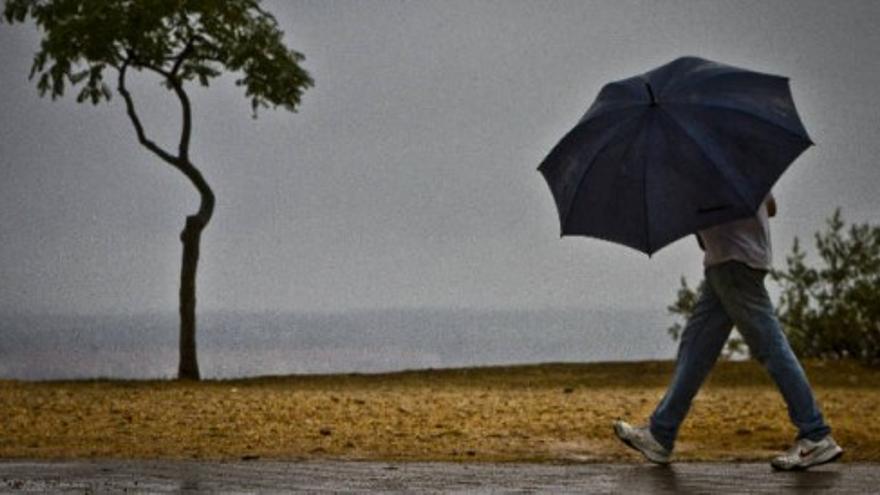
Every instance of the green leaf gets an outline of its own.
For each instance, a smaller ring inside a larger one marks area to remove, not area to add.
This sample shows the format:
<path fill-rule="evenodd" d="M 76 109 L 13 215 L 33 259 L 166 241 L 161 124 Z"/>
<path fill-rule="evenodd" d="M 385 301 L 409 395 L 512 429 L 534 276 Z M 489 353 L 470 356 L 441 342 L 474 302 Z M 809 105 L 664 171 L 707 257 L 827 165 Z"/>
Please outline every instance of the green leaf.
<path fill-rule="evenodd" d="M 311 77 L 300 65 L 305 57 L 284 45 L 283 34 L 273 16 L 261 8 L 257 0 L 6 0 L 3 16 L 11 23 L 33 21 L 44 34 L 34 60 L 29 78 L 38 77 L 37 87 L 41 95 L 48 93 L 54 98 L 62 96 L 66 85 L 77 86 L 85 82 L 93 89 L 78 92 L 77 101 L 108 99 L 110 92 L 99 87 L 94 77 L 108 67 L 119 67 L 126 59 L 133 69 L 146 69 L 169 75 L 177 67 L 181 81 L 196 81 L 204 87 L 225 72 L 240 73 L 236 83 L 244 88 L 254 114 L 261 107 L 281 107 L 293 111 L 298 107 L 303 91 L 314 84 Z"/>

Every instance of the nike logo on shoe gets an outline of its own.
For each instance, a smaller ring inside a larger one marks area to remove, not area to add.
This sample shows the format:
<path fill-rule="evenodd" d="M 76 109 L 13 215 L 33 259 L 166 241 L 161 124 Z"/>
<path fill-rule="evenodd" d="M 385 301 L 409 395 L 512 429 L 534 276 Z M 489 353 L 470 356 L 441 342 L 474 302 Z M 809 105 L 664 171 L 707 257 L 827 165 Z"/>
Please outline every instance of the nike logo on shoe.
<path fill-rule="evenodd" d="M 808 456 L 820 448 L 817 446 L 807 450 L 801 449 L 799 453 L 800 457 L 804 458 Z"/>
<path fill-rule="evenodd" d="M 815 466 L 835 461 L 840 458 L 844 451 L 829 435 L 819 442 L 813 442 L 805 439 L 798 441 L 798 444 L 788 451 L 778 456 L 771 461 L 772 467 L 777 470 L 783 470 L 787 471 L 796 470 L 803 470 Z"/>

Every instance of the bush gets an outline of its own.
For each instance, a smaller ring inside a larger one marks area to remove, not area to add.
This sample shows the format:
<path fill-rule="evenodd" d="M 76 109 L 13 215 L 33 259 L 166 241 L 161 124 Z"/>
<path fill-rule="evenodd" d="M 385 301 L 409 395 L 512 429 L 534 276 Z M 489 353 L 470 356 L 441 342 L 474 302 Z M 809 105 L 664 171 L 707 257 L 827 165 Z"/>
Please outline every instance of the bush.
<path fill-rule="evenodd" d="M 868 365 L 880 365 L 880 227 L 867 224 L 852 225 L 846 228 L 839 209 L 827 221 L 827 229 L 814 235 L 819 258 L 817 267 L 807 263 L 807 253 L 801 250 L 799 239 L 795 239 L 791 253 L 786 258 L 786 268 L 771 272 L 771 279 L 780 285 L 781 292 L 776 311 L 793 349 L 798 356 L 837 359 L 852 357 Z M 682 277 L 682 286 L 678 292 L 676 301 L 668 307 L 669 312 L 685 319 L 691 314 L 700 287 L 695 291 L 688 286 L 686 280 Z M 731 337 L 724 353 L 728 357 L 744 351 L 743 341 L 737 337 Z M 683 322 L 677 322 L 668 330 L 673 339 L 678 339 L 683 328 Z"/>

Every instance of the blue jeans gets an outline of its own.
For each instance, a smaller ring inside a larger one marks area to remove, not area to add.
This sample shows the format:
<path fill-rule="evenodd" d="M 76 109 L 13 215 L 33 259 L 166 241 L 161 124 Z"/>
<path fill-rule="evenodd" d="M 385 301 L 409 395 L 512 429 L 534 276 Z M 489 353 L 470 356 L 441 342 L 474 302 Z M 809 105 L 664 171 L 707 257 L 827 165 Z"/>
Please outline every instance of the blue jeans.
<path fill-rule="evenodd" d="M 679 427 L 685 418 L 694 397 L 719 356 L 735 324 L 752 354 L 767 370 L 779 389 L 787 405 L 789 417 L 798 430 L 798 437 L 816 441 L 830 433 L 830 427 L 825 423 L 805 374 L 783 333 L 764 285 L 765 271 L 756 270 L 736 260 L 706 267 L 705 283 L 680 339 L 675 371 L 669 388 L 650 418 L 650 431 L 661 445 L 672 450 Z"/>

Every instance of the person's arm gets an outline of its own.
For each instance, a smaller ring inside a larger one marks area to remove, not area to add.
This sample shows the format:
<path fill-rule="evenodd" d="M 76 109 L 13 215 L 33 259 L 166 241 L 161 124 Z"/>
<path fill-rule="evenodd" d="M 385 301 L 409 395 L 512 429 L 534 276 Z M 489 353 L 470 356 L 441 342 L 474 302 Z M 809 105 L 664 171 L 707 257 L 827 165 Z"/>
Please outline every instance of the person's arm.
<path fill-rule="evenodd" d="M 777 212 L 777 205 L 774 198 L 772 194 L 768 194 L 766 201 L 766 204 L 769 217 L 774 217 Z"/>

